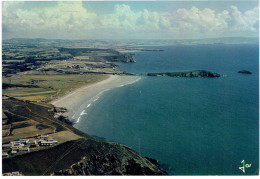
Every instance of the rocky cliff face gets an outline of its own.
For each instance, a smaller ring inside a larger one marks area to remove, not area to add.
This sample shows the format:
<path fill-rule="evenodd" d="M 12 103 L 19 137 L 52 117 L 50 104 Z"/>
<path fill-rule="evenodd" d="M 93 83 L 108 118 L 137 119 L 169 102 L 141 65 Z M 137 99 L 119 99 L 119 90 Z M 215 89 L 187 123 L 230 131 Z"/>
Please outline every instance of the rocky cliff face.
<path fill-rule="evenodd" d="M 26 175 L 167 175 L 167 173 L 151 162 L 147 159 L 128 147 L 119 144 L 104 142 L 93 139 L 86 139 L 84 138 L 67 142 L 47 149 L 16 156 L 12 158 L 3 159 L 3 172 L 19 171 Z"/>
<path fill-rule="evenodd" d="M 60 170 L 59 171 L 55 171 L 50 175 L 166 175 L 167 173 L 162 170 L 157 166 L 131 149 L 125 146 L 113 143 L 105 143 L 101 142 L 96 146 L 100 149 L 97 151 L 88 150 L 88 151 L 81 160 L 72 164 L 69 168 Z"/>
<path fill-rule="evenodd" d="M 111 62 L 119 62 L 128 63 L 132 63 L 136 62 L 132 56 L 133 55 L 127 54 L 118 53 L 117 55 L 112 56 L 108 56 L 104 57 L 107 58 L 105 59 Z"/>
<path fill-rule="evenodd" d="M 112 156 L 107 156 L 106 158 L 102 158 L 95 156 L 91 156 L 90 158 L 84 157 L 78 162 L 74 164 L 68 169 L 60 170 L 61 171 L 56 171 L 50 175 L 166 175 L 167 173 L 148 163 L 133 158 L 127 160 L 122 166 L 122 163 Z"/>

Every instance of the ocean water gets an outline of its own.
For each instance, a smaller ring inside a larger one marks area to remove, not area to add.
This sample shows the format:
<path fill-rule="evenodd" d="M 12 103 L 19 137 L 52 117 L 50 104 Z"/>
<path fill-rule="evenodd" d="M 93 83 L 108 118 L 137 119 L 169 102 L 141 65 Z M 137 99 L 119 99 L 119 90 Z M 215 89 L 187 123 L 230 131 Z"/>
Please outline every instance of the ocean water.
<path fill-rule="evenodd" d="M 74 126 L 87 133 L 103 140 L 117 142 L 128 146 L 145 156 L 158 160 L 162 168 L 172 175 L 246 175 L 259 174 L 259 104 L 258 45 L 230 45 L 218 44 L 216 45 L 172 46 L 155 47 L 165 50 L 161 52 L 135 52 L 136 64 L 119 64 L 121 69 L 130 72 L 138 73 L 176 71 L 184 71 L 202 69 L 218 73 L 223 76 L 219 78 L 182 78 L 160 77 L 144 77 L 135 83 L 106 91 L 93 105 L 86 109 L 87 115 L 82 114 L 80 122 Z M 252 75 L 240 74 L 236 72 L 245 69 L 251 71 Z M 251 167 L 245 168 L 245 174 L 238 168 L 243 166 L 242 160 Z"/>

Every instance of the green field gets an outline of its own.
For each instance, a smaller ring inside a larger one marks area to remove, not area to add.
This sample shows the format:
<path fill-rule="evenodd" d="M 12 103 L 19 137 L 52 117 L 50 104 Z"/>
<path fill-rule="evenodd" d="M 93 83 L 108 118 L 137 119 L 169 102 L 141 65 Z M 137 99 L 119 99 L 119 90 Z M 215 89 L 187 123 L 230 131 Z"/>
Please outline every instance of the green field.
<path fill-rule="evenodd" d="M 24 75 L 20 77 L 15 76 L 7 78 L 3 78 L 3 83 L 11 84 L 14 86 L 3 90 L 3 94 L 14 97 L 18 99 L 33 101 L 39 101 L 48 102 L 59 97 L 64 95 L 72 91 L 85 85 L 90 84 L 101 81 L 109 77 L 105 75 Z M 14 85 L 26 85 L 37 86 L 35 87 L 16 87 Z"/>

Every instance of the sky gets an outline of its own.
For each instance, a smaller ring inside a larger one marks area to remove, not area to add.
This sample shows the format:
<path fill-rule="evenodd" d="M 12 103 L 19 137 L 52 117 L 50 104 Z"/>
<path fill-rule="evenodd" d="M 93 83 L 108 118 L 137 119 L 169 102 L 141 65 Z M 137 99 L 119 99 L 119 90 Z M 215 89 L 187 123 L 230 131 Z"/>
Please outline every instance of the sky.
<path fill-rule="evenodd" d="M 59 39 L 196 39 L 209 38 L 232 37 L 258 37 L 259 31 L 259 6 L 257 0 L 238 0 L 234 1 L 214 0 L 209 0 L 205 1 L 111 1 L 107 2 L 101 1 L 21 1 L 2 1 L 2 39 L 17 38 L 36 38 Z"/>

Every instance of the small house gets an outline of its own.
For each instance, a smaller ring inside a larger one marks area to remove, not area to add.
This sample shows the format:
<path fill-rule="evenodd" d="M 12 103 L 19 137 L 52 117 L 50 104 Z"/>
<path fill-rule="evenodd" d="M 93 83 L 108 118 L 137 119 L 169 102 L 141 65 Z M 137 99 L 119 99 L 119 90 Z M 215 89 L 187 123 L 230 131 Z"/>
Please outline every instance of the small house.
<path fill-rule="evenodd" d="M 12 147 L 11 147 L 13 151 L 19 151 L 20 146 L 19 148 L 19 146 L 14 146 Z"/>
<path fill-rule="evenodd" d="M 42 139 L 40 139 L 40 141 L 39 139 L 37 143 L 40 144 L 40 143 L 46 141 Z"/>
<path fill-rule="evenodd" d="M 43 141 L 41 143 L 40 141 L 40 146 L 49 146 L 53 145 L 53 142 Z"/>
<path fill-rule="evenodd" d="M 12 146 L 12 144 L 10 143 L 8 144 L 4 144 L 2 145 L 2 149 L 5 149 L 13 147 Z"/>
<path fill-rule="evenodd" d="M 23 144 L 28 144 L 26 143 L 30 140 L 28 139 L 20 139 L 20 143 Z"/>
<path fill-rule="evenodd" d="M 3 152 L 2 154 L 2 158 L 8 158 L 8 153 L 7 152 Z"/>
<path fill-rule="evenodd" d="M 47 140 L 48 139 L 48 135 L 42 135 L 41 134 L 40 139 Z"/>
<path fill-rule="evenodd" d="M 36 145 L 37 144 L 36 140 L 28 140 L 26 144 L 29 145 Z"/>
<path fill-rule="evenodd" d="M 12 176 L 12 173 L 3 173 L 3 176 Z"/>
<path fill-rule="evenodd" d="M 12 150 L 11 152 L 12 154 L 16 154 L 18 152 L 16 150 Z"/>
<path fill-rule="evenodd" d="M 57 144 L 58 142 L 56 140 L 52 139 L 45 140 L 48 142 L 52 142 L 53 144 Z"/>
<path fill-rule="evenodd" d="M 12 171 L 12 176 L 19 176 L 21 174 L 17 171 L 13 172 Z"/>
<path fill-rule="evenodd" d="M 21 142 L 19 141 L 13 141 L 11 142 L 12 146 L 20 146 Z"/>
<path fill-rule="evenodd" d="M 19 148 L 19 151 L 24 151 L 29 152 L 29 148 L 22 147 L 24 148 Z"/>

